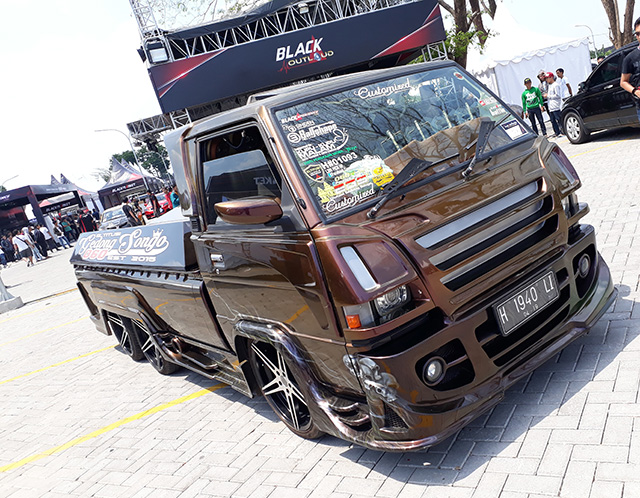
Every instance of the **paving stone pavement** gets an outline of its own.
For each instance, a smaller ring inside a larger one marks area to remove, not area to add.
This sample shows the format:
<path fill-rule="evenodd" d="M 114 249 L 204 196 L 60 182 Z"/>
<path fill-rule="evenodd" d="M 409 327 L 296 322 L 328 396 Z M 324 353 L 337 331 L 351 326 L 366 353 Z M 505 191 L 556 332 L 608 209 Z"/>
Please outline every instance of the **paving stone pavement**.
<path fill-rule="evenodd" d="M 187 497 L 196 496 L 273 497 L 348 497 L 353 496 L 451 498 L 534 498 L 554 496 L 584 498 L 640 498 L 640 408 L 638 402 L 640 371 L 640 290 L 640 212 L 638 162 L 640 143 L 638 129 L 601 134 L 587 144 L 572 146 L 564 138 L 557 141 L 576 166 L 584 185 L 578 196 L 592 207 L 586 221 L 596 226 L 600 251 L 610 264 L 619 293 L 617 301 L 593 330 L 509 390 L 501 403 L 453 437 L 427 451 L 412 453 L 387 453 L 368 450 L 331 437 L 309 442 L 296 437 L 279 422 L 263 399 L 248 399 L 227 387 L 208 389 L 215 383 L 185 371 L 161 377 L 147 363 L 134 363 L 115 346 L 114 339 L 96 332 L 77 290 L 66 251 L 28 269 L 21 263 L 1 272 L 9 290 L 30 304 L 0 316 L 0 497 L 86 496 L 105 497 Z"/>

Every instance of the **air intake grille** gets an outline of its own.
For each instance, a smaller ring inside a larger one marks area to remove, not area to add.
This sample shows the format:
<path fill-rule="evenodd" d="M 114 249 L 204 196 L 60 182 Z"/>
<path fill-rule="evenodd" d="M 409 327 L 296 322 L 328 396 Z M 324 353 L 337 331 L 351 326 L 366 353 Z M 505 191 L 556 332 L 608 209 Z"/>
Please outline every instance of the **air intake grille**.
<path fill-rule="evenodd" d="M 433 253 L 429 256 L 429 261 L 439 270 L 445 273 L 440 280 L 450 290 L 455 291 L 517 256 L 555 232 L 558 226 L 558 215 L 551 215 L 554 205 L 552 195 L 545 195 L 544 183 L 541 179 L 530 183 L 482 207 L 417 238 L 416 242 Z"/>

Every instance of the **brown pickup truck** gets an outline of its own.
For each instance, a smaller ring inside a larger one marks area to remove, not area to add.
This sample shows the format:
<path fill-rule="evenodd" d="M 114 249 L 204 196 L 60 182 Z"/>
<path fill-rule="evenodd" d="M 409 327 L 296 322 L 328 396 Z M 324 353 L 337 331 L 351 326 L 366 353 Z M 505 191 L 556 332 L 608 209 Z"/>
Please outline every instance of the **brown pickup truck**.
<path fill-rule="evenodd" d="M 615 293 L 608 268 L 597 251 L 593 227 L 579 223 L 589 208 L 576 197 L 581 180 L 560 147 L 537 135 L 497 97 L 453 62 L 414 65 L 338 77 L 252 96 L 248 104 L 178 129 L 165 138 L 180 194 L 183 221 L 82 235 L 72 259 L 81 290 L 99 331 L 113 333 L 133 359 L 147 358 L 163 374 L 182 366 L 227 383 L 249 396 L 264 395 L 278 416 L 294 433 L 311 439 L 325 432 L 370 448 L 405 451 L 436 444 L 500 401 L 506 389 L 590 329 L 612 303 Z"/>

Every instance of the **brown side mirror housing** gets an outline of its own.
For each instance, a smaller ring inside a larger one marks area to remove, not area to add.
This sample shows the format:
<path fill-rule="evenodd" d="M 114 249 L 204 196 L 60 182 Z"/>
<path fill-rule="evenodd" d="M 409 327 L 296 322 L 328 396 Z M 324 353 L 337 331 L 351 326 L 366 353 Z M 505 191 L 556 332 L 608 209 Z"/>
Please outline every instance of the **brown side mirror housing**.
<path fill-rule="evenodd" d="M 248 198 L 216 203 L 213 207 L 222 220 L 228 223 L 245 225 L 262 224 L 279 219 L 283 214 L 279 199 L 264 197 L 258 198 Z"/>

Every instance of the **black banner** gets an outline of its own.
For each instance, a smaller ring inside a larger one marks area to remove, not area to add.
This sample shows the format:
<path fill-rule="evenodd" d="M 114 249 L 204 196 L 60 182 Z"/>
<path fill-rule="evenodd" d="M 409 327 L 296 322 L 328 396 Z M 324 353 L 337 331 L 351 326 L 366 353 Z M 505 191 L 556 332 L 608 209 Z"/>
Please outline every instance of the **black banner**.
<path fill-rule="evenodd" d="M 164 113 L 210 102 L 214 102 L 238 95 L 251 93 L 396 54 L 410 53 L 425 45 L 445 39 L 445 32 L 437 0 L 423 0 L 384 9 L 230 47 L 214 52 L 151 67 L 149 73 L 161 107 Z"/>

